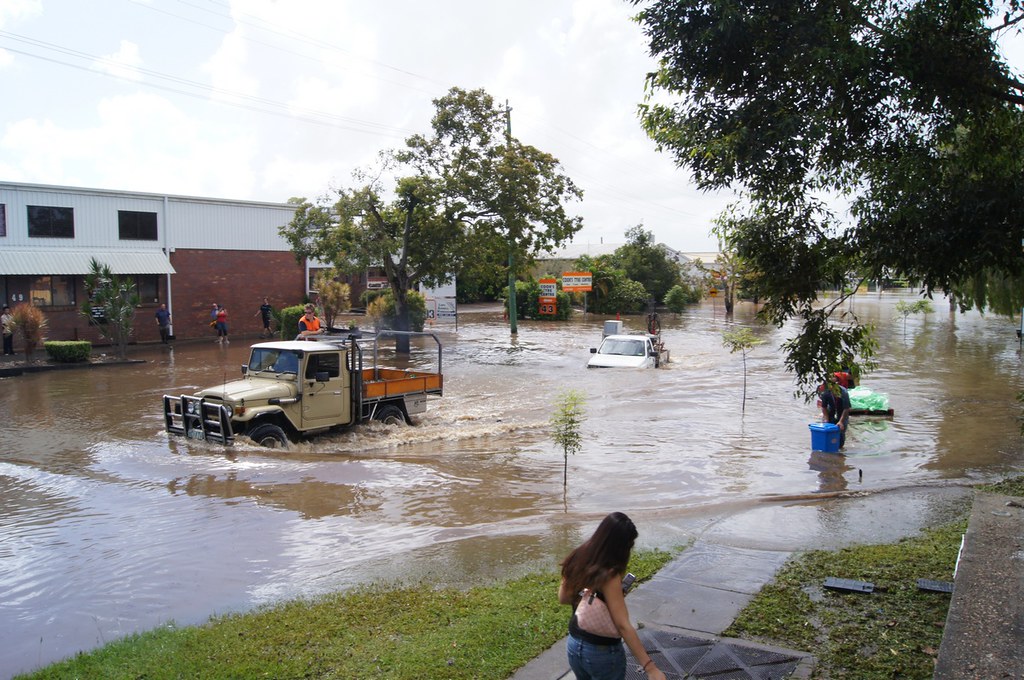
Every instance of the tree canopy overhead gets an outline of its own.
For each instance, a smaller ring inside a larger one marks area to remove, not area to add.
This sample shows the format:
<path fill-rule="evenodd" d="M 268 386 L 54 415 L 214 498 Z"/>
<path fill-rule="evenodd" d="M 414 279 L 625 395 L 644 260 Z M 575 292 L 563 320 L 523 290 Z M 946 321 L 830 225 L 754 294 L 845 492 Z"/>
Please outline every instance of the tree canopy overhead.
<path fill-rule="evenodd" d="M 447 282 L 468 259 L 499 251 L 506 259 L 510 250 L 523 267 L 541 251 L 553 249 L 570 239 L 582 226 L 581 218 L 568 215 L 565 203 L 581 198 L 582 193 L 562 171 L 557 158 L 513 138 L 508 131 L 507 114 L 485 91 L 454 88 L 434 102 L 436 111 L 431 123 L 432 135 L 411 135 L 402 149 L 381 151 L 379 167 L 356 173 L 354 187 L 337 189 L 334 200 L 326 197 L 315 202 L 295 198 L 298 208 L 294 220 L 280 230 L 299 259 L 309 257 L 330 263 L 342 272 L 356 273 L 373 266 L 383 267 L 394 296 L 399 330 L 408 330 L 407 293 L 416 282 L 430 286 Z"/>
<path fill-rule="evenodd" d="M 1024 85 L 1001 56 L 1000 41 L 1016 34 L 1024 16 L 1020 1 L 969 0 L 632 0 L 660 68 L 648 77 L 648 98 L 639 111 L 647 133 L 706 189 L 734 188 L 746 195 L 748 213 L 735 219 L 729 242 L 760 275 L 757 294 L 765 300 L 764 317 L 777 325 L 793 315 L 805 319 L 804 333 L 790 347 L 788 362 L 806 385 L 844 358 L 824 356 L 825 351 L 855 354 L 867 338 L 855 324 L 830 331 L 827 316 L 835 307 L 815 310 L 816 291 L 822 283 L 842 284 L 851 277 L 881 278 L 892 271 L 922 282 L 926 293 L 936 290 L 954 291 L 970 282 L 974 304 L 985 305 L 982 271 L 996 271 L 1012 276 L 1024 273 L 1021 243 L 1024 229 L 1024 119 Z M 849 215 L 836 215 L 827 206 L 838 195 L 849 205 Z M 817 332 L 839 333 L 817 343 Z"/>

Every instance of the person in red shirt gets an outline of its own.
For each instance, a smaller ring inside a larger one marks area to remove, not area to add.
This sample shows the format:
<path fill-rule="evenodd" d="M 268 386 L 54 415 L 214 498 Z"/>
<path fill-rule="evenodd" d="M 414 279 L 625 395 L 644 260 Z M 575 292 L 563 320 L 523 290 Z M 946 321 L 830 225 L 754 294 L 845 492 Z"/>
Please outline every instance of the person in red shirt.
<path fill-rule="evenodd" d="M 216 316 L 215 327 L 217 332 L 218 338 L 217 340 L 218 344 L 229 344 L 228 335 L 227 311 L 225 306 L 220 306 L 217 311 Z"/>

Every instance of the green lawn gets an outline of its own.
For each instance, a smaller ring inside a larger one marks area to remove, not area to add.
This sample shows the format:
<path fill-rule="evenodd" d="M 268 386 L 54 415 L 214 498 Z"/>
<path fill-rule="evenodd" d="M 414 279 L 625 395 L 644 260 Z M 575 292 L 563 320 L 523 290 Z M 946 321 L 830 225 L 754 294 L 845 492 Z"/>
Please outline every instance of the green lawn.
<path fill-rule="evenodd" d="M 50 678 L 158 679 L 163 678 L 411 678 L 504 678 L 565 636 L 570 610 L 557 602 L 558 575 L 555 571 L 465 591 L 453 589 L 367 587 L 310 601 L 295 601 L 244 614 L 219 617 L 202 626 L 179 628 L 171 625 L 129 637 L 21 677 Z M 635 553 L 629 567 L 640 581 L 648 579 L 673 556 L 661 550 Z"/>
<path fill-rule="evenodd" d="M 893 544 L 858 546 L 842 550 L 808 552 L 789 562 L 746 608 L 724 635 L 754 640 L 813 653 L 819 659 L 814 678 L 857 678 L 863 680 L 902 678 L 926 680 L 932 678 L 951 595 L 918 590 L 917 579 L 951 581 L 967 517 L 955 523 L 925 531 L 919 536 Z M 828 576 L 873 582 L 875 591 L 870 594 L 847 593 L 825 589 L 822 585 Z M 1024 476 L 981 488 L 986 491 L 1024 497 Z"/>

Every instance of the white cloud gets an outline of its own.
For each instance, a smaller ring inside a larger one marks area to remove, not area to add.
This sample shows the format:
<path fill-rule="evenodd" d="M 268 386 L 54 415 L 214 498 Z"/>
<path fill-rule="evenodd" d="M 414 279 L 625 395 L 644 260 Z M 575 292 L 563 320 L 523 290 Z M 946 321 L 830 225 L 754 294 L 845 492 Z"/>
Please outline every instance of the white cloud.
<path fill-rule="evenodd" d="M 213 54 L 203 66 L 201 70 L 208 75 L 210 84 L 215 89 L 214 98 L 223 101 L 243 101 L 248 97 L 258 96 L 260 92 L 260 81 L 257 73 L 248 68 L 248 44 L 241 32 L 237 31 L 226 35 L 217 51 Z"/>
<path fill-rule="evenodd" d="M 139 46 L 135 43 L 122 39 L 118 52 L 98 59 L 93 66 L 96 70 L 127 80 L 138 81 L 142 79 L 142 74 L 138 69 L 143 64 L 139 52 Z"/>
<path fill-rule="evenodd" d="M 13 21 L 25 20 L 41 14 L 43 10 L 42 0 L 3 0 L 0 4 L 0 28 L 6 27 Z"/>

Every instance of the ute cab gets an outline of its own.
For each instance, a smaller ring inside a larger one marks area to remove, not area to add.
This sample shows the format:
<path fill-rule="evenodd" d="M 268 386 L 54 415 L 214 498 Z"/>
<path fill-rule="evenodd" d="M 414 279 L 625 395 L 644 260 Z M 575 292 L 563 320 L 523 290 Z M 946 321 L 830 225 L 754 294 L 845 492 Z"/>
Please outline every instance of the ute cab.
<path fill-rule="evenodd" d="M 624 335 L 608 335 L 602 341 L 599 347 L 590 349 L 592 356 L 588 362 L 588 368 L 655 368 L 668 361 L 668 352 L 662 348 L 658 336 L 649 334 L 628 334 Z"/>

